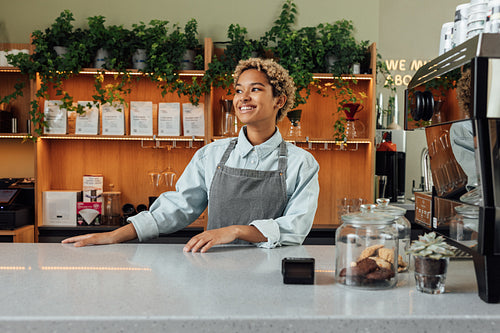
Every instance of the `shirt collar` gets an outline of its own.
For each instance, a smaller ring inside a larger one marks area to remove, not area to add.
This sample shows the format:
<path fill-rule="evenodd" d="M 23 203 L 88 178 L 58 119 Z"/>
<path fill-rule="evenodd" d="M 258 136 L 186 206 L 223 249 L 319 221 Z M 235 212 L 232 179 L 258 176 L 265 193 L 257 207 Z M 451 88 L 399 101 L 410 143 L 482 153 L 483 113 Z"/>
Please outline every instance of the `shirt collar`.
<path fill-rule="evenodd" d="M 243 127 L 239 133 L 238 140 L 237 144 L 235 148 L 238 153 L 243 157 L 247 156 L 254 148 L 260 158 L 263 158 L 275 150 L 283 140 L 278 128 L 276 130 L 272 137 L 265 142 L 257 146 L 253 146 L 248 140 L 246 136 L 246 127 Z"/>

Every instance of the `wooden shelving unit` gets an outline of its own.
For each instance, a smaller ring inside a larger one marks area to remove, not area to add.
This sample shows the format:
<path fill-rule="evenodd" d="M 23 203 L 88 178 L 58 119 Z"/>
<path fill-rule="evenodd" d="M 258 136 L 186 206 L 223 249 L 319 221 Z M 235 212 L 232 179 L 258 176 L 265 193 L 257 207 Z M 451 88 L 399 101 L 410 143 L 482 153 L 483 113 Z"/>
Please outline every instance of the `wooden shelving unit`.
<path fill-rule="evenodd" d="M 88 174 L 100 174 L 104 176 L 104 189 L 121 191 L 121 203 L 148 204 L 148 197 L 154 194 L 148 172 L 154 169 L 163 170 L 170 164 L 180 175 L 198 148 L 221 137 L 217 126 L 220 122 L 220 111 L 219 100 L 228 93 L 220 89 L 215 89 L 201 100 L 205 110 L 205 137 L 155 137 L 115 136 L 43 135 L 36 142 L 36 228 L 42 225 L 42 192 L 49 190 L 80 190 L 82 186 L 82 176 Z M 319 205 L 314 224 L 315 228 L 335 228 L 338 224 L 336 201 L 343 197 L 364 198 L 371 202 L 373 197 L 375 116 L 375 74 L 353 76 L 357 82 L 351 85 L 356 92 L 364 92 L 367 96 L 363 111 L 356 114 L 366 127 L 365 137 L 342 143 L 333 141 L 333 127 L 337 106 L 333 96 L 324 97 L 313 92 L 303 109 L 301 123 L 303 138 L 287 138 L 289 122 L 286 118 L 278 125 L 286 140 L 310 151 L 320 164 L 320 192 Z M 188 98 L 170 94 L 163 96 L 155 84 L 135 71 L 140 80 L 133 80 L 131 93 L 125 97 L 127 101 L 152 101 L 154 106 L 161 102 L 171 102 L 188 103 Z M 76 101 L 92 100 L 95 69 L 87 69 L 64 82 L 64 89 L 69 91 Z M 186 80 L 203 75 L 204 71 L 181 71 L 181 79 Z M 205 59 L 211 59 L 214 51 L 212 40 L 207 38 L 205 42 Z M 0 91 L 5 91 L 12 80 L 2 80 L 10 74 L 0 70 L 1 80 Z M 371 69 L 375 73 L 376 48 L 373 43 L 370 48 L 372 56 Z M 191 226 L 203 228 L 206 224 L 206 219 L 204 214 Z M 319 73 L 314 76 L 323 81 L 332 80 L 332 75 Z M 114 81 L 113 72 L 106 72 L 104 83 Z M 33 92 L 27 91 L 28 99 L 17 102 L 29 106 L 29 98 L 33 98 Z M 59 99 L 54 91 L 50 91 L 50 99 Z M 129 129 L 128 111 L 124 110 L 126 122 Z M 153 128 L 156 134 L 156 119 Z M 31 82 L 31 90 L 36 83 Z M 159 190 L 167 190 L 166 186 Z"/>

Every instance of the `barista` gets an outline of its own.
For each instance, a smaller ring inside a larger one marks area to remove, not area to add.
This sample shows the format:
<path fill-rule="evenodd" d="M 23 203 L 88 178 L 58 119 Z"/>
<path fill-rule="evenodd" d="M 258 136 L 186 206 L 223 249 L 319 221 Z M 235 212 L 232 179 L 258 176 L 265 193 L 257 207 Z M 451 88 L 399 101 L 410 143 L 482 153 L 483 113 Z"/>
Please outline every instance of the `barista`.
<path fill-rule="evenodd" d="M 175 191 L 162 193 L 148 210 L 128 219 L 129 224 L 110 232 L 84 235 L 65 239 L 62 243 L 73 243 L 77 246 L 118 243 L 138 238 L 143 241 L 182 229 L 192 223 L 208 207 L 207 230 L 191 238 L 184 247 L 185 252 L 205 252 L 214 245 L 232 243 L 252 243 L 260 247 L 272 248 L 282 245 L 300 245 L 311 229 L 317 206 L 319 191 L 318 177 L 319 165 L 310 153 L 284 141 L 276 125 L 286 114 L 294 104 L 295 92 L 293 81 L 285 69 L 272 60 L 253 58 L 239 63 L 234 74 L 234 84 L 235 94 L 233 102 L 238 119 L 244 124 L 237 138 L 222 139 L 207 145 L 197 151 L 177 183 Z"/>

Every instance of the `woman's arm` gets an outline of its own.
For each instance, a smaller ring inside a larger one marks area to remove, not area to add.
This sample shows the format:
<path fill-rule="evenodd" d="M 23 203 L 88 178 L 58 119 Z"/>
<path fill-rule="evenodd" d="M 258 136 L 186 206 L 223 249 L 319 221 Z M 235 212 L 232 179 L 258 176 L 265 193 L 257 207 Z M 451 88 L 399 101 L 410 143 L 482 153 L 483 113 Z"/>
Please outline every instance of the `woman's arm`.
<path fill-rule="evenodd" d="M 117 229 L 110 232 L 98 233 L 82 235 L 69 238 L 63 240 L 62 243 L 74 243 L 74 247 L 80 247 L 90 245 L 95 245 L 112 244 L 119 243 L 131 240 L 137 238 L 137 234 L 133 225 L 129 224 Z"/>

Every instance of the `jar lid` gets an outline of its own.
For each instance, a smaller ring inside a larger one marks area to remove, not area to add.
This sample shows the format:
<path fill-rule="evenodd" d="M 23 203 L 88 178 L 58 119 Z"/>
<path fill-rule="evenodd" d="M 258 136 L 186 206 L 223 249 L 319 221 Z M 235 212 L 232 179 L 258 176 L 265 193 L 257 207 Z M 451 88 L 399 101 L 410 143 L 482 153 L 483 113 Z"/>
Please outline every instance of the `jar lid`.
<path fill-rule="evenodd" d="M 362 211 L 346 214 L 341 216 L 342 221 L 349 224 L 361 224 L 384 225 L 389 225 L 393 224 L 394 218 L 393 216 L 375 211 L 376 205 L 372 204 L 364 204 L 360 206 Z"/>
<path fill-rule="evenodd" d="M 376 200 L 377 204 L 375 208 L 375 211 L 396 217 L 404 216 L 406 212 L 406 209 L 391 205 L 389 205 L 390 199 L 384 198 L 380 198 Z"/>
<path fill-rule="evenodd" d="M 458 205 L 460 206 L 455 206 L 454 209 L 456 213 L 468 218 L 478 219 L 479 217 L 479 208 L 478 206 L 464 205 Z"/>
<path fill-rule="evenodd" d="M 478 187 L 464 194 L 460 197 L 460 201 L 464 202 L 465 203 L 476 205 L 482 205 L 482 198 L 481 187 Z"/>

